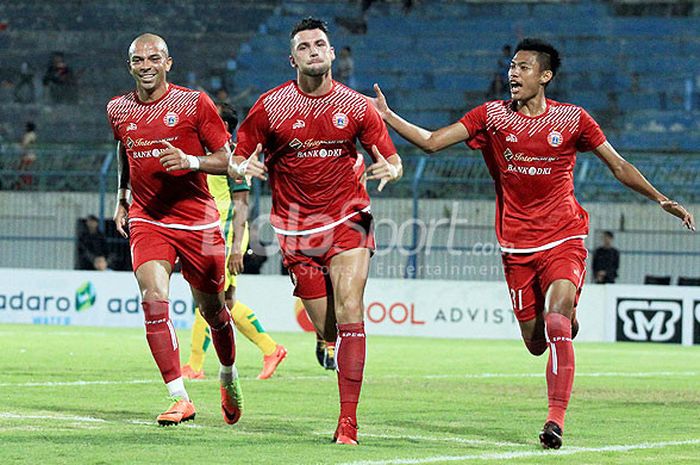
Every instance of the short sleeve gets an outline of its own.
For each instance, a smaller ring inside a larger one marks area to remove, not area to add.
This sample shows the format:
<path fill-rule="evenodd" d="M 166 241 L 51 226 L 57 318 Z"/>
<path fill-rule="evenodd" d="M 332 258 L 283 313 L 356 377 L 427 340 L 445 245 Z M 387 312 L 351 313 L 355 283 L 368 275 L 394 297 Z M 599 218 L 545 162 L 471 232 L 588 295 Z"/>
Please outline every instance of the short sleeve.
<path fill-rule="evenodd" d="M 254 151 L 258 143 L 266 145 L 269 128 L 269 121 L 261 99 L 258 99 L 240 126 L 237 132 L 237 144 L 234 150 L 234 155 L 248 158 Z"/>
<path fill-rule="evenodd" d="M 483 104 L 467 112 L 459 121 L 466 129 L 469 135 L 468 139 L 464 142 L 472 149 L 481 149 L 486 142 L 486 105 Z"/>
<path fill-rule="evenodd" d="M 395 146 L 389 135 L 386 125 L 374 107 L 368 102 L 365 114 L 360 126 L 359 141 L 367 153 L 374 159 L 374 154 L 371 146 L 376 145 L 380 153 L 387 158 L 397 153 Z"/>
<path fill-rule="evenodd" d="M 225 146 L 229 140 L 229 136 L 224 123 L 219 115 L 215 105 L 209 96 L 205 93 L 201 91 L 198 103 L 197 116 L 198 130 L 199 138 L 209 152 L 213 152 Z"/>
<path fill-rule="evenodd" d="M 113 100 L 107 104 L 106 112 L 107 114 L 107 119 L 113 132 L 114 140 L 119 141 L 121 141 L 120 137 L 118 133 L 112 113 L 112 106 Z"/>
<path fill-rule="evenodd" d="M 581 109 L 581 114 L 579 124 L 580 132 L 576 144 L 577 151 L 582 152 L 592 151 L 606 141 L 606 137 L 598 124 L 584 109 Z"/>

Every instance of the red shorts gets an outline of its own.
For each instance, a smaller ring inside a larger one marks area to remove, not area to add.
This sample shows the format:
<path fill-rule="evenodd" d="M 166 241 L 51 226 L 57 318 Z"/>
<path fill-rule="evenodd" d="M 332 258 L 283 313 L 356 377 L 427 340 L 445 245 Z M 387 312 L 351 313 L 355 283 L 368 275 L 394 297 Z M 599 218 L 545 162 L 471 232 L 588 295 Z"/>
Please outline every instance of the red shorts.
<path fill-rule="evenodd" d="M 225 275 L 225 244 L 219 226 L 203 230 L 186 230 L 167 228 L 144 222 L 130 222 L 129 227 L 133 270 L 135 271 L 144 263 L 154 260 L 166 260 L 174 269 L 176 257 L 180 257 L 183 277 L 196 289 L 204 293 L 217 294 L 223 290 Z"/>
<path fill-rule="evenodd" d="M 372 214 L 366 212 L 360 212 L 349 220 L 327 231 L 301 236 L 278 235 L 284 265 L 288 268 L 293 283 L 295 287 L 293 294 L 303 299 L 314 299 L 327 296 L 332 290 L 328 271 L 332 257 L 344 251 L 359 248 L 368 248 L 372 253 L 375 248 Z"/>
<path fill-rule="evenodd" d="M 503 253 L 502 258 L 506 281 L 508 285 L 514 312 L 518 321 L 528 321 L 544 310 L 546 293 L 549 287 L 555 280 L 564 279 L 571 281 L 577 289 L 574 307 L 577 305 L 585 277 L 587 252 L 582 239 L 573 239 L 547 250 L 526 254 Z"/>

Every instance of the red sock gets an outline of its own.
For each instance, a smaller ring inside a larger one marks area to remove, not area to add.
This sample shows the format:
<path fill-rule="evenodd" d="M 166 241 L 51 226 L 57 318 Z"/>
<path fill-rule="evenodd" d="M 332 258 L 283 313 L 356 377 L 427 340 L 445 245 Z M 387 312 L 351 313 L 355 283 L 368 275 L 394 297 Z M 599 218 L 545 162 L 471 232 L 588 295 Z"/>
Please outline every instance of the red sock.
<path fill-rule="evenodd" d="M 169 317 L 169 301 L 144 301 L 142 303 L 145 319 L 146 336 L 151 352 L 160 371 L 165 383 L 175 380 L 181 376 L 178 339 Z"/>
<path fill-rule="evenodd" d="M 352 323 L 350 324 L 337 324 L 338 336 L 336 342 L 336 355 L 337 373 L 341 408 L 340 417 L 350 417 L 353 423 L 357 424 L 356 415 L 357 406 L 362 384 L 366 350 L 366 337 L 363 323 Z"/>
<path fill-rule="evenodd" d="M 550 350 L 549 360 L 547 366 L 546 378 L 548 390 L 549 410 L 547 421 L 553 421 L 563 429 L 565 415 L 571 393 L 574 378 L 575 364 L 575 359 L 571 335 L 571 320 L 565 316 L 557 313 L 548 313 L 545 318 L 546 334 Z"/>
<path fill-rule="evenodd" d="M 235 337 L 233 327 L 233 322 L 230 311 L 224 306 L 215 317 L 207 320 L 211 330 L 211 338 L 221 364 L 225 366 L 230 366 L 234 365 L 236 352 L 235 345 Z"/>

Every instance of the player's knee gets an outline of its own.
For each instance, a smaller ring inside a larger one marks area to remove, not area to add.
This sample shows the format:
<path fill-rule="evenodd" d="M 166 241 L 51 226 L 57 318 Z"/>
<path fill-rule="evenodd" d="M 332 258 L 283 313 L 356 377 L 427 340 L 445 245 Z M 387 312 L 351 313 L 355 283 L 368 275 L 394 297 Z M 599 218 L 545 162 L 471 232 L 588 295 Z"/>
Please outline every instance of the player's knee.
<path fill-rule="evenodd" d="M 360 299 L 350 298 L 340 300 L 342 301 L 336 303 L 336 317 L 339 323 L 347 322 L 351 321 L 354 322 L 362 320 L 362 304 Z"/>
<path fill-rule="evenodd" d="M 155 288 L 151 289 L 144 289 L 142 297 L 142 301 L 168 301 L 168 295 L 167 291 L 164 291 L 160 289 Z"/>
<path fill-rule="evenodd" d="M 548 312 L 561 314 L 570 317 L 573 312 L 574 304 L 575 303 L 573 298 L 566 296 L 554 299 L 549 304 Z"/>
<path fill-rule="evenodd" d="M 545 340 L 539 339 L 541 340 L 525 340 L 524 342 L 528 350 L 532 355 L 536 356 L 540 356 L 545 352 L 547 348 L 547 344 Z"/>

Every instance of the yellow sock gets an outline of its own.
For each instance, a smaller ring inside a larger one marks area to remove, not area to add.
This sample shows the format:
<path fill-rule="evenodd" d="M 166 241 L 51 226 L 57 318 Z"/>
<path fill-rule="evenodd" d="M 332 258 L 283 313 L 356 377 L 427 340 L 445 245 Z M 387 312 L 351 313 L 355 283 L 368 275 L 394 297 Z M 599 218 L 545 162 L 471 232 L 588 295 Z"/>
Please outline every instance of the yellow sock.
<path fill-rule="evenodd" d="M 276 349 L 277 344 L 266 332 L 250 307 L 237 300 L 231 312 L 236 328 L 248 339 L 252 342 L 262 351 L 264 355 L 271 355 Z"/>
<path fill-rule="evenodd" d="M 211 342 L 209 327 L 197 308 L 195 311 L 195 318 L 192 329 L 191 342 L 191 351 L 188 363 L 194 371 L 198 371 L 202 370 L 206 350 L 207 350 Z"/>

